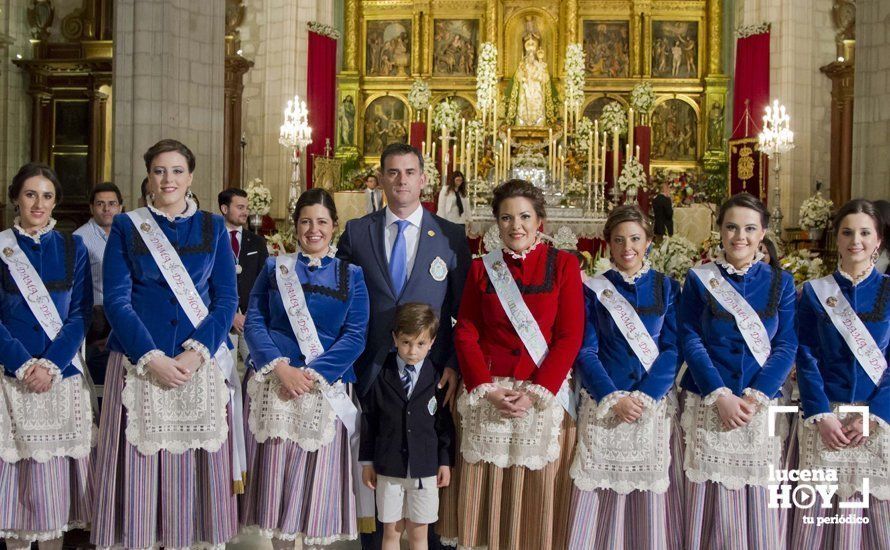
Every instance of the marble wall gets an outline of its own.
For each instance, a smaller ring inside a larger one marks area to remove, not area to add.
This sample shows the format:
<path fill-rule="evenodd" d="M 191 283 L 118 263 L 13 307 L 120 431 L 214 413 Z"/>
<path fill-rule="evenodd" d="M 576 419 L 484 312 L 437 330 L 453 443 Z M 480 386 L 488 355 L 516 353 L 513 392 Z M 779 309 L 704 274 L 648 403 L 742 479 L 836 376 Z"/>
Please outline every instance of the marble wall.
<path fill-rule="evenodd" d="M 30 33 L 27 21 L 27 0 L 0 0 L 0 177 L 2 193 L 0 204 L 9 204 L 6 196 L 8 183 L 20 167 L 30 159 L 30 147 L 31 103 L 27 91 L 27 73 L 12 63 L 17 56 L 30 57 Z M 11 207 L 7 213 L 11 214 Z"/>
<path fill-rule="evenodd" d="M 886 0 L 858 0 L 857 5 L 853 133 L 852 197 L 863 197 L 871 199 L 890 199 L 890 3 Z"/>

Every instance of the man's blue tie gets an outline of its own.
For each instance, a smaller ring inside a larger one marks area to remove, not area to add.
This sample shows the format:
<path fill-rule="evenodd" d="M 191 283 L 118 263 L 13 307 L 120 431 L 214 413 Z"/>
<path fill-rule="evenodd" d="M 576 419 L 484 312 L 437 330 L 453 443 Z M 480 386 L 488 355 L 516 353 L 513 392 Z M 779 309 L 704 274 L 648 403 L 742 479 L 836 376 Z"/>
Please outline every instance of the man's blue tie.
<path fill-rule="evenodd" d="M 415 366 L 406 364 L 403 374 L 401 377 L 401 379 L 406 396 L 410 396 L 410 392 L 412 387 L 412 376 L 415 370 Z"/>
<path fill-rule="evenodd" d="M 407 248 L 404 233 L 405 228 L 411 223 L 406 220 L 397 220 L 398 232 L 394 241 L 389 263 L 389 268 L 394 291 L 398 298 L 407 280 Z"/>

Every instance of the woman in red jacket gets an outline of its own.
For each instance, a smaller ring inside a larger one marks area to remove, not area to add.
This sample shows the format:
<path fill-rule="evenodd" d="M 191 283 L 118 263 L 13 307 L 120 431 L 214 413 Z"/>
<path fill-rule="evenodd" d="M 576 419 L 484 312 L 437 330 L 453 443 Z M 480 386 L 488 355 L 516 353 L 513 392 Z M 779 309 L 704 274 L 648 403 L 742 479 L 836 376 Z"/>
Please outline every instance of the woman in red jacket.
<path fill-rule="evenodd" d="M 546 216 L 542 191 L 528 182 L 510 179 L 494 191 L 492 206 L 504 246 L 473 262 L 465 286 L 455 332 L 455 344 L 466 389 L 458 401 L 462 429 L 458 515 L 458 545 L 496 549 L 565 548 L 570 482 L 567 473 L 574 441 L 574 424 L 565 413 L 571 409 L 568 377 L 582 341 L 584 322 L 582 283 L 577 258 L 541 242 L 538 230 Z"/>

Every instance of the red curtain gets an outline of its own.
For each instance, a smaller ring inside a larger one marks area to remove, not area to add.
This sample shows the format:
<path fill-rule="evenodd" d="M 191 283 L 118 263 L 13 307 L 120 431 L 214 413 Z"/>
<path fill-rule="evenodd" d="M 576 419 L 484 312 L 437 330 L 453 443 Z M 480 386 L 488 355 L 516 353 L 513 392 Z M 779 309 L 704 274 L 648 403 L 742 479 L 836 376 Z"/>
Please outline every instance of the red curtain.
<path fill-rule="evenodd" d="M 422 144 L 426 138 L 426 123 L 418 121 L 416 122 L 412 122 L 410 128 L 410 145 L 414 147 L 419 151 L 422 149 Z"/>
<path fill-rule="evenodd" d="M 753 119 L 759 126 L 765 109 L 769 102 L 770 38 L 769 31 L 737 39 L 737 46 L 734 82 L 733 131 L 732 140 L 747 137 L 758 131 L 749 125 L 747 129 L 747 134 L 743 118 L 747 99 L 750 113 Z"/>
<path fill-rule="evenodd" d="M 307 189 L 311 187 L 313 168 L 312 161 L 313 155 L 324 155 L 326 139 L 330 139 L 332 148 L 334 143 L 335 113 L 336 53 L 337 40 L 310 30 L 308 37 L 307 92 L 308 123 L 312 129 L 312 144 L 307 147 L 306 163 Z"/>

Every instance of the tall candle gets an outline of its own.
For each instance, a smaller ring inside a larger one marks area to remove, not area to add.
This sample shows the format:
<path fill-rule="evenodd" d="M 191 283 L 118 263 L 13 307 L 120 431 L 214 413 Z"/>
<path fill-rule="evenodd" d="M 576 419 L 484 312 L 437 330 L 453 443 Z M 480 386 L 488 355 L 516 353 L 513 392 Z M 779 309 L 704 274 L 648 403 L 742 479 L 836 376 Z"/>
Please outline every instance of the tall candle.
<path fill-rule="evenodd" d="M 605 169 L 607 149 L 605 134 L 601 151 L 602 157 L 601 156 L 602 161 L 600 165 L 600 173 L 597 181 L 604 182 L 605 180 Z"/>
<path fill-rule="evenodd" d="M 461 128 L 460 139 L 458 145 L 459 158 L 460 164 L 457 164 L 459 170 L 466 173 L 466 156 L 464 153 L 464 147 L 466 132 L 466 120 L 462 118 L 461 121 Z"/>
<path fill-rule="evenodd" d="M 422 141 L 422 156 L 426 157 L 426 141 Z"/>
<path fill-rule="evenodd" d="M 594 142 L 594 150 L 595 160 L 594 164 L 595 170 L 595 174 L 598 178 L 599 174 L 599 140 L 598 119 L 594 123 L 594 135 L 595 133 Z"/>
<path fill-rule="evenodd" d="M 594 142 L 593 134 L 593 130 L 591 128 L 588 135 L 588 148 L 587 171 L 587 181 L 588 183 L 592 181 L 593 160 Z"/>
<path fill-rule="evenodd" d="M 638 145 L 636 145 L 635 150 L 635 157 L 639 162 L 640 158 L 640 146 Z"/>
<path fill-rule="evenodd" d="M 634 111 L 632 107 L 629 109 L 628 132 L 628 137 L 627 142 L 630 146 L 633 151 L 633 143 L 634 115 Z"/>
<path fill-rule="evenodd" d="M 430 104 L 427 109 L 426 130 L 426 142 L 431 145 L 432 142 L 431 136 L 432 128 L 432 107 Z"/>
<path fill-rule="evenodd" d="M 492 128 L 493 139 L 497 139 L 497 119 L 498 115 L 497 108 L 497 96 L 493 100 Z"/>
<path fill-rule="evenodd" d="M 568 135 L 569 122 L 568 117 L 567 102 L 564 102 L 563 107 L 563 115 L 564 131 L 565 135 Z"/>
<path fill-rule="evenodd" d="M 479 143 L 478 139 L 473 139 L 473 150 L 474 148 L 473 157 L 473 179 L 476 180 L 478 179 L 478 163 Z"/>
<path fill-rule="evenodd" d="M 619 170 L 619 133 L 616 127 L 613 131 L 613 150 L 612 154 L 613 158 L 613 185 L 617 182 Z"/>
<path fill-rule="evenodd" d="M 630 161 L 631 157 L 631 145 L 628 143 L 625 148 L 625 162 L 626 162 Z"/>

